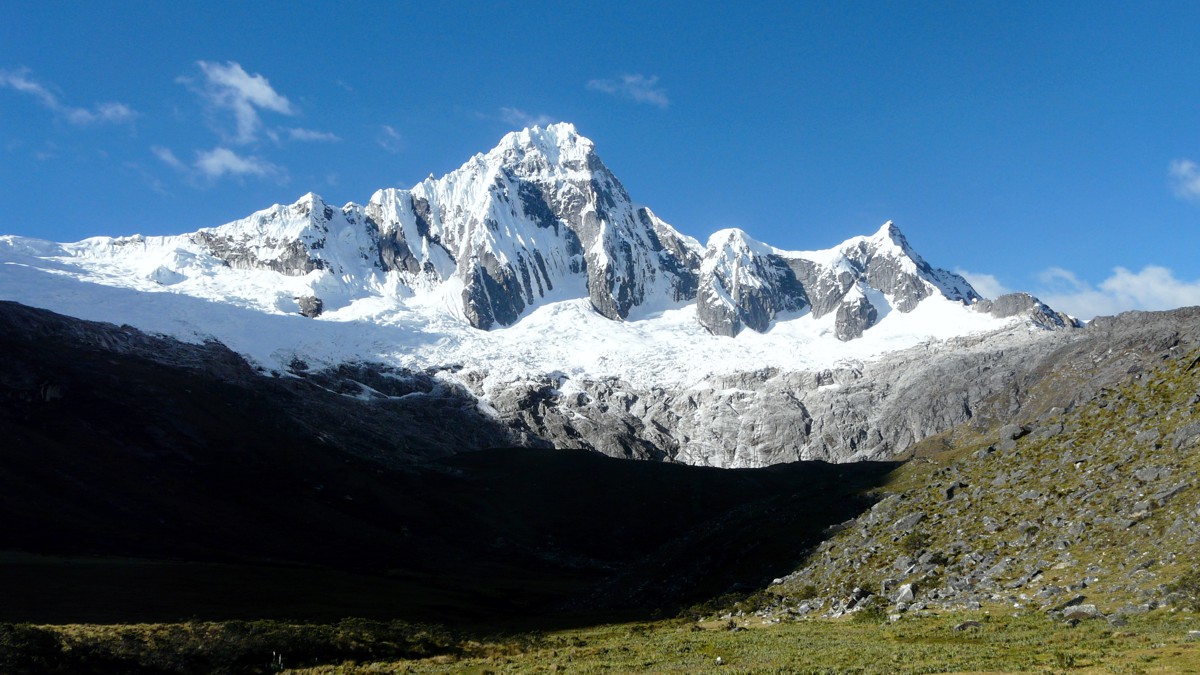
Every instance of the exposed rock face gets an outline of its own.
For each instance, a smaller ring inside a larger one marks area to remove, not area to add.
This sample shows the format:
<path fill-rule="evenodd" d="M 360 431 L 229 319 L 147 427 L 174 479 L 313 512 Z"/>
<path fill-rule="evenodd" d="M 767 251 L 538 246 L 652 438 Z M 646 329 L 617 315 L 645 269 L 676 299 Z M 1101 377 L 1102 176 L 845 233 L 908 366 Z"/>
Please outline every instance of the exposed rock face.
<path fill-rule="evenodd" d="M 810 308 L 815 319 L 836 311 L 835 332 L 841 341 L 855 339 L 893 309 L 910 313 L 923 299 L 937 295 L 968 305 L 981 297 L 960 276 L 929 266 L 910 246 L 898 228 L 890 221 L 871 237 L 856 237 L 828 251 L 782 251 L 755 241 L 739 230 L 723 230 L 710 237 L 701 268 L 697 315 L 701 323 L 713 334 L 733 336 L 745 327 L 764 333 L 778 313 Z"/>
<path fill-rule="evenodd" d="M 432 281 L 460 280 L 464 317 L 480 329 L 510 324 L 557 288 L 582 286 L 596 311 L 611 319 L 625 319 L 633 308 L 657 298 L 680 302 L 695 297 L 699 247 L 644 208 L 635 207 L 621 184 L 596 155 L 593 144 L 565 124 L 511 134 L 488 155 L 479 155 L 458 170 L 438 180 L 430 179 L 410 190 L 385 190 L 377 192 L 365 209 L 392 251 L 391 259 L 404 261 L 406 270 L 429 269 Z"/>
<path fill-rule="evenodd" d="M 895 457 L 920 440 L 963 423 L 982 419 L 1015 420 L 1055 407 L 1068 408 L 1141 367 L 1146 354 L 1200 343 L 1200 308 L 1158 313 L 1134 313 L 1092 321 L 1084 331 L 1030 332 L 1024 326 L 899 352 L 874 362 L 818 372 L 781 372 L 773 369 L 708 378 L 687 388 L 640 388 L 616 379 L 570 380 L 559 377 L 509 384 L 484 385 L 481 375 L 464 383 L 483 398 L 514 428 L 559 446 L 584 448 L 623 458 L 658 459 L 725 467 L 754 467 L 809 458 L 838 462 Z M 1074 386 L 1038 391 L 1037 384 L 1057 373 L 1088 373 Z"/>
<path fill-rule="evenodd" d="M 289 206 L 275 206 L 239 221 L 193 234 L 188 239 L 228 267 L 271 271 L 312 280 L 312 293 L 334 310 L 349 302 L 351 292 L 339 287 L 354 279 L 360 288 L 387 288 L 391 297 L 402 298 L 428 292 L 452 296 L 452 311 L 474 327 L 486 329 L 511 325 L 537 305 L 556 298 L 586 297 L 597 313 L 614 320 L 625 320 L 636 307 L 697 302 L 697 320 L 713 334 L 733 337 L 745 328 L 766 332 L 779 315 L 810 311 L 814 319 L 837 311 L 836 332 L 842 340 L 855 339 L 893 309 L 909 313 L 923 300 L 936 294 L 968 305 L 979 297 L 963 278 L 927 265 L 890 221 L 872 237 L 855 237 L 827 251 L 783 251 L 755 241 L 737 229 L 715 233 L 704 248 L 631 200 L 623 186 L 599 158 L 592 143 L 567 123 L 507 134 L 496 148 L 439 179 L 431 177 L 409 190 L 378 190 L 364 206 L 331 207 L 311 193 Z M 168 264 L 151 274 L 156 282 L 173 286 L 188 277 Z M 1044 320 L 1054 323 L 1049 308 Z"/>
<path fill-rule="evenodd" d="M 835 335 L 840 340 L 845 341 L 861 337 L 864 331 L 876 323 L 879 318 L 879 313 L 875 306 L 868 300 L 863 290 L 859 288 L 857 293 L 844 295 L 841 303 L 838 307 L 835 319 Z"/>
<path fill-rule="evenodd" d="M 1004 318 L 1023 315 L 1039 326 L 1052 329 L 1081 326 L 1080 322 L 1066 314 L 1054 310 L 1034 296 L 1026 293 L 1011 293 L 997 298 L 993 300 L 981 299 L 975 302 L 974 306 L 977 311 L 988 313 L 999 318 Z"/>
<path fill-rule="evenodd" d="M 320 386 L 313 391 L 344 394 L 334 413 L 329 403 L 307 396 L 289 399 L 315 433 L 349 419 L 370 439 L 396 434 L 392 420 L 401 415 L 408 446 L 435 454 L 449 451 L 439 438 L 453 438 L 456 451 L 502 444 L 587 449 L 613 456 L 725 467 L 755 467 L 810 458 L 838 462 L 895 457 L 922 439 L 968 421 L 999 420 L 1014 424 L 1008 443 L 1024 434 L 1021 420 L 1055 407 L 1066 409 L 1153 363 L 1154 354 L 1200 344 L 1200 308 L 1160 313 L 1137 313 L 1095 320 L 1084 330 L 1047 332 L 1016 326 L 997 333 L 921 346 L 866 363 L 813 372 L 764 370 L 709 377 L 684 387 L 639 387 L 615 378 L 568 378 L 560 374 L 509 381 L 470 369 L 420 373 L 365 363 L 318 370 L 297 363 L 293 375 Z M 99 349 L 138 353 L 170 364 L 214 370 L 239 381 L 258 379 L 239 357 L 215 343 L 200 347 L 161 342 L 136 331 L 57 317 L 55 331 L 78 336 L 81 342 Z M 71 382 L 47 381 L 32 374 L 17 388 L 43 400 L 70 398 Z M 46 332 L 42 318 L 17 317 L 9 325 Z M 1053 376 L 1072 383 L 1070 387 L 1043 386 Z M 491 429 L 484 438 L 471 429 Z M 28 308 L 7 310 L 38 315 Z M 357 406 L 378 408 L 365 414 Z M 476 397 L 487 414 L 476 410 Z"/>
<path fill-rule="evenodd" d="M 310 318 L 314 318 L 320 315 L 323 311 L 323 302 L 320 298 L 313 296 L 302 296 L 297 299 L 299 306 L 301 315 Z"/>
<path fill-rule="evenodd" d="M 765 332 L 779 312 L 800 311 L 808 306 L 807 294 L 785 259 L 771 249 L 752 239 L 739 229 L 717 231 L 709 240 L 701 267 L 697 303 L 697 316 L 700 323 L 715 335 L 734 336 L 745 326 L 759 332 Z"/>

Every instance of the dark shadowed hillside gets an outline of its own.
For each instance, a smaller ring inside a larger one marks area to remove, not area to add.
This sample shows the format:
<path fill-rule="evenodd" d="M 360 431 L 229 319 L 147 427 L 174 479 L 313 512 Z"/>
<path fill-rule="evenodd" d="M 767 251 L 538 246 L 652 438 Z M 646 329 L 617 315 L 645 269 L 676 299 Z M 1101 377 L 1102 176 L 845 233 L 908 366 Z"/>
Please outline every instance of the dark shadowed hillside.
<path fill-rule="evenodd" d="M 857 495 L 880 480 L 891 465 L 802 463 L 761 470 L 724 470 L 616 460 L 581 451 L 498 449 L 453 455 L 452 443 L 511 438 L 470 405 L 420 391 L 420 375 L 405 375 L 416 393 L 372 402 L 332 392 L 315 378 L 262 376 L 218 344 L 192 345 L 4 303 L 0 347 L 6 355 L 0 374 L 0 432 L 5 440 L 0 460 L 0 535 L 8 550 L 0 577 L 4 620 L 61 621 L 165 620 L 182 618 L 396 616 L 435 620 L 480 620 L 554 611 L 564 615 L 600 609 L 646 614 L 763 582 L 790 569 L 827 526 L 852 516 L 865 506 Z"/>

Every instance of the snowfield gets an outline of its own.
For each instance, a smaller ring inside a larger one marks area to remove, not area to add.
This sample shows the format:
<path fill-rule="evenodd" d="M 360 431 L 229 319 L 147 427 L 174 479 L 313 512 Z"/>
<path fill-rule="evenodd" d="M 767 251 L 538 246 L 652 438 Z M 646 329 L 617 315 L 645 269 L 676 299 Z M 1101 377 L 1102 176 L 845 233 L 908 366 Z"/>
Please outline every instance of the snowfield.
<path fill-rule="evenodd" d="M 892 223 L 823 251 L 783 251 L 754 240 L 739 230 L 721 230 L 701 246 L 634 201 L 572 125 L 564 123 L 507 134 L 497 147 L 438 179 L 431 177 L 409 190 L 379 190 L 366 203 L 333 207 L 311 192 L 290 205 L 276 205 L 225 225 L 176 236 L 99 237 L 63 244 L 21 237 L 0 236 L 0 298 L 82 318 L 117 323 L 190 341 L 216 339 L 266 370 L 285 371 L 297 358 L 314 367 L 348 361 L 375 361 L 408 368 L 478 370 L 494 381 L 557 373 L 566 377 L 619 378 L 634 384 L 690 386 L 709 376 L 770 368 L 804 371 L 871 359 L 922 343 L 991 330 L 1022 321 L 1018 318 L 998 319 L 971 306 L 980 297 L 963 278 L 925 264 Z"/>
<path fill-rule="evenodd" d="M 472 328 L 457 314 L 453 285 L 413 296 L 383 273 L 354 289 L 322 270 L 294 277 L 272 271 L 229 268 L 180 237 L 130 239 L 122 245 L 103 238 L 66 245 L 17 237 L 0 237 L 0 298 L 85 319 L 124 324 L 187 341 L 218 340 L 265 369 L 283 371 L 296 358 L 314 367 L 361 360 L 419 369 L 460 367 L 483 371 L 499 381 L 557 372 L 569 377 L 617 377 L 638 385 L 689 386 L 710 375 L 763 369 L 810 370 L 870 359 L 925 342 L 993 330 L 1021 321 L 1016 318 L 998 319 L 942 297 L 929 297 L 910 313 L 889 311 L 859 339 L 843 342 L 833 336 L 833 314 L 815 320 L 807 311 L 777 320 L 765 334 L 747 330 L 732 338 L 711 335 L 697 322 L 692 302 L 640 311 L 629 321 L 613 321 L 594 312 L 582 289 L 562 288 L 562 298 L 544 303 L 511 326 L 487 331 Z M 295 297 L 313 292 L 313 285 L 347 297 L 346 303 L 314 319 L 299 316 Z M 887 298 L 876 297 L 872 301 L 883 307 Z"/>

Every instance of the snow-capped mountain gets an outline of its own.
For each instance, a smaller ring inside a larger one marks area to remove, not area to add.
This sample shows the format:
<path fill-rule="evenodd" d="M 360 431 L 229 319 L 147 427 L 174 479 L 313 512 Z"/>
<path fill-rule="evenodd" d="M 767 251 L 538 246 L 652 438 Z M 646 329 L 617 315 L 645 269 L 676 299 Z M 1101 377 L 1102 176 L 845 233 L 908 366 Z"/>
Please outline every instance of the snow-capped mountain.
<path fill-rule="evenodd" d="M 266 372 L 311 372 L 352 362 L 431 373 L 473 393 L 484 408 L 546 442 L 564 442 L 630 456 L 668 456 L 694 463 L 746 466 L 802 457 L 885 456 L 896 443 L 882 436 L 869 442 L 841 430 L 817 436 L 793 382 L 821 391 L 886 355 L 959 337 L 1001 331 L 1018 334 L 1075 326 L 1075 321 L 1022 294 L 985 301 L 963 278 L 925 263 L 893 223 L 827 250 L 785 251 L 756 241 L 740 230 L 721 230 L 701 246 L 634 201 L 597 155 L 593 144 L 567 123 L 509 133 L 494 150 L 474 156 L 458 170 L 407 189 L 378 190 L 365 204 L 330 205 L 310 192 L 291 205 L 276 205 L 231 223 L 175 236 L 100 237 L 64 244 L 19 237 L 0 237 L 0 298 L 86 319 L 118 323 L 192 342 L 218 340 Z M 626 431 L 614 436 L 608 417 L 623 407 Z M 718 432 L 728 425 L 752 425 L 735 433 Z M 771 374 L 807 373 L 798 379 Z"/>
<path fill-rule="evenodd" d="M 432 305 L 478 329 L 510 326 L 540 306 L 562 300 L 585 299 L 596 313 L 614 321 L 695 303 L 698 322 L 714 335 L 736 336 L 744 326 L 762 334 L 779 318 L 818 320 L 833 312 L 836 338 L 856 339 L 895 310 L 907 314 L 931 296 L 968 306 L 981 298 L 962 277 L 928 266 L 890 221 L 872 236 L 858 237 L 825 251 L 783 251 L 758 242 L 739 230 L 720 230 L 704 248 L 634 202 L 595 152 L 594 144 L 565 123 L 507 134 L 498 146 L 439 179 L 431 177 L 409 190 L 381 189 L 366 203 L 333 207 L 311 192 L 290 206 L 277 205 L 226 225 L 172 237 L 97 238 L 61 245 L 6 237 L 5 249 L 55 259 L 94 273 L 104 270 L 102 283 L 148 290 L 165 290 L 226 301 L 269 312 L 335 313 L 362 301 L 380 301 L 398 311 Z"/>
<path fill-rule="evenodd" d="M 507 327 L 547 300 L 586 297 L 597 313 L 614 320 L 626 319 L 634 308 L 646 305 L 662 306 L 694 297 L 699 246 L 656 217 L 649 209 L 634 205 L 622 186 L 597 156 L 592 143 L 567 123 L 509 134 L 490 153 L 477 155 L 457 170 L 439 179 L 430 178 L 409 190 L 387 189 L 376 192 L 365 206 L 351 203 L 338 210 L 311 193 L 290 206 L 276 206 L 243 220 L 191 235 L 188 249 L 211 256 L 236 269 L 265 270 L 310 280 L 309 292 L 295 297 L 319 298 L 322 309 L 334 309 L 371 294 L 385 293 L 401 306 L 408 297 L 437 295 L 451 312 L 476 328 Z M 177 281 L 188 276 L 186 271 L 164 268 L 155 281 Z M 171 248 L 180 241 L 155 242 Z"/>
<path fill-rule="evenodd" d="M 736 335 L 743 326 L 764 333 L 779 313 L 810 309 L 815 319 L 836 311 L 835 332 L 839 340 L 855 339 L 894 309 L 905 313 L 913 311 L 923 299 L 936 295 L 968 306 L 982 297 L 960 276 L 931 267 L 912 249 L 898 228 L 889 220 L 874 236 L 853 238 L 833 249 L 821 251 L 782 251 L 756 241 L 738 229 L 717 231 L 709 240 L 701 270 L 698 316 L 701 323 L 716 335 Z"/>

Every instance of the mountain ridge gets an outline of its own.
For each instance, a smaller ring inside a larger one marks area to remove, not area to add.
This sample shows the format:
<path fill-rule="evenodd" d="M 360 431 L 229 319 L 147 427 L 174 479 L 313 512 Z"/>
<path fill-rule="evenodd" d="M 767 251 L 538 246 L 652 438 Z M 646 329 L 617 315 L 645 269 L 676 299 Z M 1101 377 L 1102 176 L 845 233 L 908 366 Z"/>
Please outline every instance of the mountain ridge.
<path fill-rule="evenodd" d="M 831 382 L 880 407 L 884 393 L 863 388 L 862 372 L 878 362 L 885 382 L 903 374 L 890 364 L 910 349 L 938 352 L 972 336 L 1021 344 L 1048 330 L 1067 330 L 1079 325 L 1028 295 L 985 300 L 963 278 L 927 264 L 893 222 L 825 251 L 786 251 L 756 241 L 740 229 L 721 230 L 702 247 L 635 202 L 573 125 L 562 124 L 507 134 L 495 149 L 475 155 L 457 170 L 407 189 L 380 190 L 364 205 L 331 206 L 311 191 L 291 205 L 276 205 L 222 226 L 176 236 L 100 238 L 65 244 L 0 236 L 0 297 L 79 318 L 125 324 L 195 343 L 217 341 L 243 356 L 262 373 L 292 378 L 364 368 L 372 373 L 333 388 L 349 396 L 372 397 L 380 377 L 419 371 L 474 399 L 480 410 L 532 443 L 583 447 L 611 455 L 735 467 L 808 459 L 883 459 L 968 413 L 980 401 L 976 394 L 902 431 L 831 389 Z M 829 425 L 816 410 L 839 410 Z"/>
<path fill-rule="evenodd" d="M 61 252 L 87 265 L 88 257 L 113 261 L 142 249 L 148 260 L 134 262 L 132 272 L 156 284 L 187 293 L 186 280 L 210 285 L 223 269 L 271 271 L 293 278 L 292 293 L 258 304 L 269 311 L 301 311 L 299 298 L 312 298 L 302 313 L 311 317 L 377 296 L 398 310 L 428 300 L 477 329 L 510 326 L 546 302 L 583 297 L 602 316 L 618 321 L 659 308 L 697 302 L 699 323 L 712 334 L 734 336 L 744 327 L 764 333 L 779 314 L 811 308 L 814 318 L 838 311 L 838 340 L 855 339 L 894 309 L 906 313 L 934 294 L 969 307 L 982 298 L 964 278 L 926 264 L 891 220 L 872 236 L 853 238 L 825 251 L 759 250 L 733 277 L 719 265 L 721 236 L 753 241 L 741 230 L 719 230 L 704 247 L 657 217 L 648 207 L 635 203 L 595 151 L 595 145 L 567 122 L 508 133 L 492 151 L 478 154 L 442 178 L 431 177 L 409 189 L 378 189 L 365 204 L 330 205 L 311 191 L 289 206 L 278 204 L 224 225 L 168 237 L 94 238 L 60 246 Z M 747 284 L 763 290 L 740 293 Z"/>

